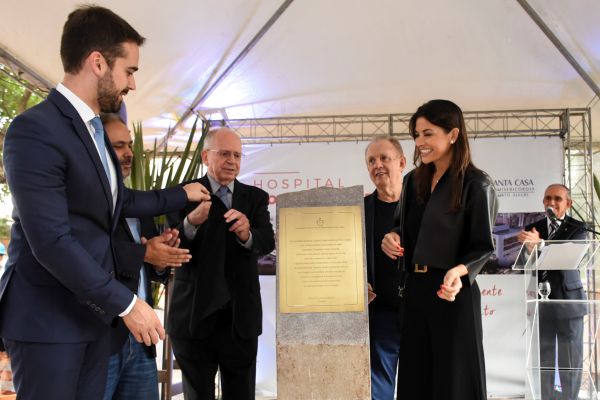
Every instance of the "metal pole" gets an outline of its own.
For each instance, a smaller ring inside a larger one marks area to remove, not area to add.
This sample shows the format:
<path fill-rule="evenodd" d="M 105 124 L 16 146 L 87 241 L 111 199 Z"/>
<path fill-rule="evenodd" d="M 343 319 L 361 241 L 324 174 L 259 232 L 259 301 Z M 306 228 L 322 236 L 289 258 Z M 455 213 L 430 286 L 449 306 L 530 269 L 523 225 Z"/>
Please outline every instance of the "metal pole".
<path fill-rule="evenodd" d="M 517 0 L 517 1 L 553 44 L 557 49 L 577 72 L 595 94 L 596 96 L 600 97 L 600 88 L 591 77 L 581 66 L 558 38 L 547 25 L 539 15 L 530 5 L 526 0 Z"/>
<path fill-rule="evenodd" d="M 199 93 L 190 106 L 178 120 L 169 130 L 166 136 L 162 140 L 159 146 L 161 145 L 173 135 L 178 127 L 192 114 L 193 114 L 195 109 L 203 103 L 214 91 L 232 71 L 233 71 L 274 24 L 294 0 L 285 0 L 283 3 L 270 18 L 233 61 L 204 93 Z"/>

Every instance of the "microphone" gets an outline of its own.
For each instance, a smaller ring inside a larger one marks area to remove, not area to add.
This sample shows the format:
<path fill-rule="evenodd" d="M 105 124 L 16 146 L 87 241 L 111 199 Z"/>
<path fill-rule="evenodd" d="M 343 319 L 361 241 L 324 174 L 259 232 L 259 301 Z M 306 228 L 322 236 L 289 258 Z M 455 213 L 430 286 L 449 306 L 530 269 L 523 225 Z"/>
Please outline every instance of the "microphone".
<path fill-rule="evenodd" d="M 545 211 L 546 216 L 550 219 L 551 222 L 555 222 L 557 221 L 562 222 L 562 220 L 557 217 L 552 207 L 547 207 Z"/>
<path fill-rule="evenodd" d="M 552 207 L 547 207 L 545 211 L 546 216 L 550 219 L 551 222 L 559 222 L 563 223 L 563 222 L 568 225 L 578 226 L 579 228 L 592 233 L 595 235 L 600 235 L 600 232 L 598 232 L 592 229 L 585 226 L 585 225 L 581 226 L 573 224 L 570 220 L 566 219 L 566 217 L 563 219 L 559 219 L 556 215 Z"/>

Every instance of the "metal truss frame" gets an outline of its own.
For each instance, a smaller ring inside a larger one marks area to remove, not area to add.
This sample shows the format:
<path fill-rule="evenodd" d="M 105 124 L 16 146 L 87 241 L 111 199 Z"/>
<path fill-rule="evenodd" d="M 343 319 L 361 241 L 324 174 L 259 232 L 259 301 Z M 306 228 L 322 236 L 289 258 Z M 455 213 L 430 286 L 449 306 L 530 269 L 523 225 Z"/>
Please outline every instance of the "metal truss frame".
<path fill-rule="evenodd" d="M 477 111 L 464 113 L 469 136 L 473 138 L 483 138 L 540 137 L 557 136 L 562 139 L 564 159 L 564 184 L 570 188 L 573 201 L 573 209 L 581 220 L 585 221 L 592 227 L 598 227 L 594 211 L 594 196 L 592 165 L 593 147 L 591 129 L 591 108 L 569 108 L 567 109 L 499 111 Z M 410 139 L 408 125 L 411 114 L 404 114 L 335 116 L 317 116 L 236 120 L 223 121 L 241 136 L 244 143 L 267 143 L 271 144 L 301 142 L 327 142 L 368 140 L 375 134 L 389 134 L 400 139 Z M 596 280 L 595 271 L 588 271 L 587 284 L 589 292 L 596 293 Z M 598 349 L 594 348 L 591 359 L 584 361 L 590 363 L 594 371 L 598 370 Z M 538 159 L 543 168 L 544 154 L 532 154 L 531 157 Z M 595 332 L 597 327 L 593 326 L 589 332 Z M 588 343 L 592 341 L 593 337 L 588 337 Z M 598 386 L 598 375 L 594 382 Z"/>
<path fill-rule="evenodd" d="M 592 225 L 596 225 L 594 210 L 594 200 L 592 166 L 591 115 L 590 108 L 569 108 L 564 109 L 515 110 L 501 111 L 473 111 L 464 113 L 468 132 L 471 138 L 512 137 L 539 137 L 558 136 L 563 140 L 564 154 L 564 182 L 571 189 L 576 211 L 579 217 Z M 369 140 L 373 135 L 389 134 L 400 139 L 409 139 L 408 124 L 412 114 L 407 113 L 391 114 L 310 116 L 252 119 L 231 119 L 224 122 L 240 135 L 244 143 L 265 144 L 317 142 L 332 142 Z M 539 157 L 544 155 L 532 155 L 532 157 Z"/>

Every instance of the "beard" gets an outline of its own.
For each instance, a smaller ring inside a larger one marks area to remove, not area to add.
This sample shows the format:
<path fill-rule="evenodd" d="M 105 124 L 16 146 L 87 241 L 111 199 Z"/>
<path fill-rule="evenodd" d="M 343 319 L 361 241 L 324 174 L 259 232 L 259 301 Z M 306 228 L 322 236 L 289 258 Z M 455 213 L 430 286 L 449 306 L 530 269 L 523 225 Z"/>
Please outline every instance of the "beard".
<path fill-rule="evenodd" d="M 111 75 L 107 72 L 98 82 L 97 94 L 100 111 L 104 113 L 118 113 L 121 107 L 122 99 L 119 95 L 127 93 L 127 89 L 121 91 L 117 90 Z"/>

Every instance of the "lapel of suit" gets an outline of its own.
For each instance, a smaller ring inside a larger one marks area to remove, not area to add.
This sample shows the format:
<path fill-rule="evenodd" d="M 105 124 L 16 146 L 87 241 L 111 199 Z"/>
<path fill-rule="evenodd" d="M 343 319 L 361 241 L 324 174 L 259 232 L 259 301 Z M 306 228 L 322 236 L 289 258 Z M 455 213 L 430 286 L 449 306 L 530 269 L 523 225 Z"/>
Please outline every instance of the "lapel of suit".
<path fill-rule="evenodd" d="M 539 237 L 545 240 L 548 238 L 549 231 L 548 233 L 548 224 L 546 219 L 544 217 L 544 219 L 540 221 L 540 222 L 536 228 L 541 236 Z"/>
<path fill-rule="evenodd" d="M 566 240 L 571 238 L 573 232 L 575 227 L 571 221 L 569 221 L 570 217 L 566 216 L 565 215 L 564 219 L 559 226 L 559 227 L 554 237 L 555 240 Z"/>
<path fill-rule="evenodd" d="M 249 196 L 249 192 L 245 186 L 241 185 L 241 183 L 236 179 L 234 182 L 234 190 L 232 196 L 232 208 L 239 211 L 243 213 L 248 217 L 248 207 L 250 203 L 248 196 Z"/>
<path fill-rule="evenodd" d="M 121 222 L 126 233 L 129 239 L 133 242 L 135 242 L 135 240 L 132 233 L 128 222 L 126 218 L 122 218 L 121 221 Z"/>
<path fill-rule="evenodd" d="M 75 108 L 72 105 L 61 93 L 54 89 L 50 93 L 48 97 L 59 109 L 63 114 L 71 119 L 75 132 L 82 142 L 86 150 L 94 165 L 102 186 L 103 191 L 110 206 L 112 215 L 112 209 L 113 201 L 109 181 L 101 161 L 100 156 L 87 127 Z M 106 147 L 111 148 L 110 143 Z"/>
<path fill-rule="evenodd" d="M 108 151 L 113 164 L 115 166 L 117 182 L 116 181 L 117 189 L 117 198 L 116 205 L 114 208 L 113 217 L 120 216 L 120 212 L 122 207 L 123 202 L 123 198 L 125 187 L 123 182 L 122 171 L 121 173 L 120 163 L 114 150 L 106 135 L 105 134 L 105 139 L 106 147 Z M 113 232 L 120 218 L 113 218 Z M 112 193 L 110 193 L 111 201 L 112 199 Z"/>

